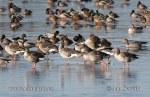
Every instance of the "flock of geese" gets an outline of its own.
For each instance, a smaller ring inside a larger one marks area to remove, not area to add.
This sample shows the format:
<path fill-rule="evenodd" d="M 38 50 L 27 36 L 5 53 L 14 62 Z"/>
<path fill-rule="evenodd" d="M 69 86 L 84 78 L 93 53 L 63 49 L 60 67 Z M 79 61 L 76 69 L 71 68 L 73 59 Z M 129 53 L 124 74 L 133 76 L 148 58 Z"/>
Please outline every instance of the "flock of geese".
<path fill-rule="evenodd" d="M 13 38 L 12 40 L 8 39 L 4 34 L 0 36 L 0 41 L 2 45 L 1 47 L 0 45 L 0 50 L 5 50 L 9 55 L 13 56 L 13 61 L 16 62 L 16 56 L 20 56 L 23 55 L 25 60 L 26 60 L 32 63 L 32 69 L 36 69 L 36 64 L 40 61 L 49 60 L 48 55 L 52 53 L 53 54 L 57 54 L 57 53 L 64 58 L 68 59 L 67 64 L 69 64 L 71 58 L 76 57 L 76 58 L 83 57 L 84 64 L 86 64 L 87 59 L 88 60 L 92 62 L 92 64 L 91 68 L 94 68 L 94 65 L 98 63 L 102 63 L 104 66 L 104 68 L 107 68 L 109 63 L 111 62 L 109 58 L 111 57 L 115 57 L 118 61 L 124 62 L 123 69 L 129 69 L 129 62 L 139 58 L 139 56 L 138 55 L 127 52 L 123 52 L 117 47 L 112 47 L 111 42 L 110 42 L 105 38 L 100 38 L 92 33 L 86 40 L 81 34 L 74 36 L 73 40 L 69 39 L 67 35 L 64 35 L 57 31 L 53 33 L 48 33 L 41 35 L 40 35 L 36 38 L 34 42 L 29 41 L 25 33 L 20 37 Z M 105 27 L 109 26 L 110 27 L 116 24 L 119 21 L 115 19 L 120 17 L 119 16 L 119 15 L 111 11 L 106 15 L 105 15 L 101 13 L 97 10 L 96 11 L 86 8 L 82 8 L 79 12 L 75 10 L 72 8 L 67 11 L 63 9 L 68 6 L 67 2 L 72 2 L 69 0 L 60 1 L 54 0 L 48 0 L 48 4 L 56 5 L 60 8 L 53 11 L 52 8 L 47 8 L 45 13 L 48 15 L 48 20 L 53 22 L 51 23 L 56 26 L 73 23 L 76 25 L 80 25 L 81 27 L 80 20 L 93 22 L 95 27 L 96 26 L 101 27 Z M 137 27 L 133 24 L 130 25 L 128 30 L 128 34 L 141 33 L 143 28 L 146 27 L 146 23 L 149 22 L 150 16 L 150 11 L 147 10 L 147 6 L 146 6 L 139 1 L 137 4 L 138 12 L 136 12 L 132 10 L 130 15 L 133 19 L 135 23 L 136 22 L 140 20 L 141 24 Z M 22 12 L 20 7 L 16 6 L 13 2 L 8 4 L 8 9 L 4 7 L 0 7 L 0 14 L 2 14 L 7 10 L 8 10 L 10 14 L 9 16 L 11 24 L 10 26 L 12 29 L 16 29 L 20 27 L 21 27 L 21 25 L 20 21 L 25 18 L 24 16 L 31 15 L 33 11 L 26 9 L 23 12 L 23 16 L 18 13 Z M 132 48 L 141 49 L 145 44 L 146 46 L 147 42 L 141 41 L 137 41 L 125 39 L 121 41 L 126 44 L 126 48 Z M 95 0 L 93 5 L 103 8 L 107 7 L 108 8 L 113 8 L 114 1 L 112 0 Z M 12 60 L 2 56 L 0 58 L 0 65 L 6 64 L 6 65 Z M 74 0 L 77 2 L 82 3 L 83 1 L 87 2 L 91 2 L 93 0 Z M 74 48 L 70 48 L 64 46 L 67 46 L 72 45 L 75 41 L 75 45 Z M 36 46 L 37 50 L 38 51 L 30 51 L 30 48 L 35 48 Z M 126 0 L 127 3 L 130 0 Z M 55 45 L 59 43 L 59 46 Z M 23 0 L 24 2 L 28 0 Z"/>

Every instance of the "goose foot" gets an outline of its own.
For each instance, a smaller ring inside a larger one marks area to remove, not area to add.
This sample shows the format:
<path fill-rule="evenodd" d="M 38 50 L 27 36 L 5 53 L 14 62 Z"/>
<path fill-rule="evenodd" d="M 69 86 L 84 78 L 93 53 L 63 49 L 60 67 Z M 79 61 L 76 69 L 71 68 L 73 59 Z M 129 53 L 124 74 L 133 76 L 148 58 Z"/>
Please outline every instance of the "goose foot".
<path fill-rule="evenodd" d="M 34 62 L 32 65 L 32 69 L 35 69 L 36 68 L 36 64 Z"/>

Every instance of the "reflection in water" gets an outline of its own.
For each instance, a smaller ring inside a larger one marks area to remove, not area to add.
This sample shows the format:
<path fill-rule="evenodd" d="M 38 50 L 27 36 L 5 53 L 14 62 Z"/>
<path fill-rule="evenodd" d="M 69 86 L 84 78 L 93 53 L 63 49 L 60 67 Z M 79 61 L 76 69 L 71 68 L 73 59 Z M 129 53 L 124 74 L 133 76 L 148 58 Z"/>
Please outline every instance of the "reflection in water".
<path fill-rule="evenodd" d="M 83 65 L 85 64 L 76 64 L 75 66 L 71 66 L 70 68 L 67 66 L 62 66 L 58 69 L 60 69 L 60 79 L 61 89 L 64 90 L 68 84 L 67 82 L 69 82 L 73 81 L 75 85 L 76 84 L 80 84 L 83 85 L 87 87 L 90 85 L 96 85 L 96 80 L 99 79 L 97 80 L 106 79 L 112 79 L 110 78 L 111 73 L 108 68 L 108 70 L 105 70 L 101 67 L 95 68 L 95 70 L 93 70 L 88 66 Z"/>
<path fill-rule="evenodd" d="M 131 82 L 133 82 L 131 83 L 136 82 L 136 73 L 132 71 L 128 70 L 120 70 L 120 71 L 116 73 L 115 78 L 116 84 L 119 86 L 123 86 L 123 85 Z"/>

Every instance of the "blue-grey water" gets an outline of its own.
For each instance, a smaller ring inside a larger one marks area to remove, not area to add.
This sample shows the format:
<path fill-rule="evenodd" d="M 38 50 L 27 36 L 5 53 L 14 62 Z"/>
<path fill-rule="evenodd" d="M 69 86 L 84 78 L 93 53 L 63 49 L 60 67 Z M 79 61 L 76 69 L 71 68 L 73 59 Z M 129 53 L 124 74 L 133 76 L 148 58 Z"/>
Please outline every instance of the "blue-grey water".
<path fill-rule="evenodd" d="M 136 52 L 131 52 L 139 55 L 139 59 L 136 60 L 130 63 L 130 70 L 123 70 L 119 69 L 123 66 L 123 63 L 119 62 L 111 56 L 111 64 L 107 70 L 104 70 L 101 65 L 96 65 L 94 71 L 90 67 L 91 63 L 89 61 L 85 67 L 82 61 L 81 62 L 82 58 L 76 59 L 75 58 L 71 59 L 70 66 L 69 66 L 64 63 L 68 60 L 63 58 L 58 54 L 52 55 L 51 53 L 49 56 L 50 60 L 48 62 L 42 61 L 37 64 L 36 70 L 31 70 L 31 63 L 24 60 L 22 55 L 17 56 L 17 60 L 16 65 L 12 62 L 8 64 L 8 68 L 4 65 L 0 67 L 0 97 L 27 97 L 31 96 L 42 97 L 95 97 L 103 96 L 101 97 L 111 97 L 109 96 L 118 97 L 125 97 L 130 96 L 135 97 L 139 96 L 141 97 L 145 97 L 149 95 L 150 85 L 150 67 L 149 60 L 150 54 L 149 50 L 150 46 L 150 29 L 149 25 L 144 29 L 142 33 L 132 36 L 128 34 L 128 26 L 132 23 L 134 23 L 130 15 L 131 10 L 133 9 L 138 12 L 136 5 L 139 0 L 130 0 L 127 5 L 122 6 L 123 0 L 114 0 L 114 8 L 107 9 L 103 9 L 95 7 L 93 2 L 83 2 L 80 4 L 72 1 L 77 1 L 75 0 L 69 0 L 72 2 L 67 2 L 69 6 L 65 9 L 73 8 L 78 11 L 85 7 L 96 10 L 97 8 L 101 13 L 106 14 L 111 11 L 117 12 L 120 17 L 116 20 L 120 21 L 116 24 L 116 29 L 111 29 L 106 32 L 104 29 L 99 29 L 97 30 L 92 27 L 83 27 L 78 30 L 74 30 L 71 26 L 73 25 L 68 25 L 64 28 L 58 27 L 60 28 L 51 29 L 51 25 L 46 23 L 46 18 L 48 17 L 45 13 L 46 7 L 52 7 L 48 5 L 47 0 L 29 0 L 25 3 L 22 3 L 21 0 L 13 0 L 14 4 L 22 8 L 22 10 L 29 9 L 33 11 L 33 14 L 24 18 L 21 22 L 24 26 L 14 31 L 10 29 L 10 21 L 8 15 L 8 11 L 4 12 L 0 17 L 0 35 L 5 34 L 10 40 L 13 37 L 21 36 L 23 32 L 26 33 L 27 37 L 32 42 L 39 34 L 43 34 L 49 32 L 53 32 L 58 30 L 63 34 L 67 34 L 70 39 L 74 39 L 72 38 L 79 33 L 83 35 L 86 39 L 92 33 L 101 37 L 107 38 L 111 42 L 113 47 L 118 47 L 125 52 L 125 45 L 121 43 L 122 39 L 125 38 L 133 40 L 146 41 L 148 42 L 147 46 L 147 50 L 144 50 Z M 0 6 L 8 7 L 8 0 L 0 0 Z M 141 0 L 141 2 L 148 6 L 148 10 L 150 4 L 149 0 Z M 53 10 L 57 9 L 57 6 L 52 6 Z M 5 57 L 8 53 L 4 52 Z M 74 43 L 73 45 L 69 46 L 73 48 Z M 134 24 L 140 24 L 139 22 Z"/>

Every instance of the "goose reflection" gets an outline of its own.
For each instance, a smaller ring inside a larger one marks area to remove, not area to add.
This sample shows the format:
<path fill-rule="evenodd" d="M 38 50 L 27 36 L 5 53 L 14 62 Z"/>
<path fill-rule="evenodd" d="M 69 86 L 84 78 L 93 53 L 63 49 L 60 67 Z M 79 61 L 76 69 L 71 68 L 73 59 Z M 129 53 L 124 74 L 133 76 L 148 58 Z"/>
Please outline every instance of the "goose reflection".
<path fill-rule="evenodd" d="M 70 69 L 68 66 L 62 66 L 59 68 L 60 74 L 60 81 L 61 89 L 63 90 L 69 85 L 67 84 L 71 84 L 70 82 L 74 81 L 72 82 L 74 83 L 72 84 L 77 85 L 75 84 L 85 86 L 96 85 L 97 80 L 100 80 L 100 82 L 104 82 L 101 80 L 106 79 L 111 79 L 111 75 L 110 77 L 111 74 L 109 70 L 105 70 L 102 68 L 99 69 L 99 66 L 94 70 L 91 69 L 89 65 L 88 67 L 88 63 L 86 66 L 83 64 L 74 64 L 76 65 L 71 65 Z"/>
<path fill-rule="evenodd" d="M 117 85 L 124 85 L 124 83 L 128 83 L 132 82 L 132 83 L 136 82 L 136 78 L 137 76 L 135 72 L 134 71 L 126 70 L 122 70 L 118 71 L 115 75 L 115 81 Z"/>

